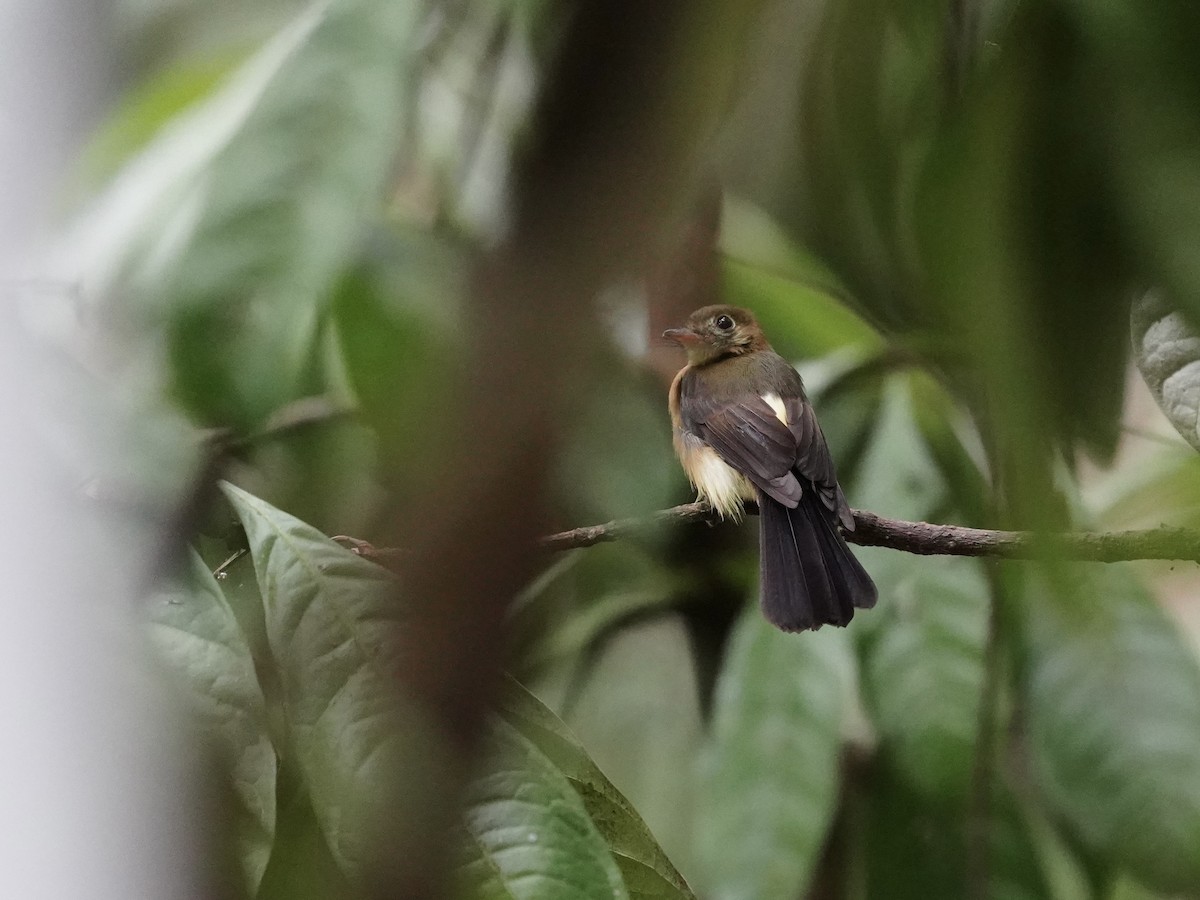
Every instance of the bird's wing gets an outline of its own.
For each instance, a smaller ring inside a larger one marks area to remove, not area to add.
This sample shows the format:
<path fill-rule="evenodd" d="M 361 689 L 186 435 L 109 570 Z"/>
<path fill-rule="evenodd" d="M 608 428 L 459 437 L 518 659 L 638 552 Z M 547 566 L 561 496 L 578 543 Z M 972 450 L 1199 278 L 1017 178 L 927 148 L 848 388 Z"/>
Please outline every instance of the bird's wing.
<path fill-rule="evenodd" d="M 811 481 L 826 508 L 837 513 L 842 525 L 849 530 L 854 529 L 854 520 L 837 480 L 835 465 L 811 404 L 803 396 L 785 398 L 784 404 L 788 422 L 788 428 L 794 437 L 796 448 L 795 470 Z"/>
<path fill-rule="evenodd" d="M 797 447 L 794 435 L 777 417 L 773 409 L 761 398 L 752 396 L 746 400 L 710 409 L 689 411 L 698 434 L 725 462 L 749 479 L 759 489 L 790 508 L 795 508 L 802 495 L 802 487 L 792 471 L 797 459 Z"/>

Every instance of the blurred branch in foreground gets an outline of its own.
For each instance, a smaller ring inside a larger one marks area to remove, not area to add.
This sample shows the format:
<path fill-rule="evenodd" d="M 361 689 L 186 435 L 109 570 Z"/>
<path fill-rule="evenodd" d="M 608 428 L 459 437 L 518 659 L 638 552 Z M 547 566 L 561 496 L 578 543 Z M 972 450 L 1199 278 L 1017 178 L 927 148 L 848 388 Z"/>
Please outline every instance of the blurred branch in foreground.
<path fill-rule="evenodd" d="M 1200 530 L 1165 526 L 1150 529 L 1113 532 L 1081 532 L 1047 533 L 977 529 L 969 527 L 897 520 L 854 509 L 856 529 L 845 536 L 849 542 L 863 546 L 877 546 L 919 555 L 940 555 L 1030 560 L 1051 556 L 1079 561 L 1110 562 L 1137 560 L 1183 560 L 1200 562 Z M 666 522 L 715 522 L 716 515 L 705 503 L 695 502 L 660 510 L 646 517 L 620 519 L 597 525 L 579 527 L 543 537 L 540 541 L 542 548 L 555 552 L 584 548 L 630 537 Z M 357 554 L 387 566 L 404 552 L 393 548 L 375 548 L 367 543 L 341 536 L 336 539 L 348 542 Z"/>

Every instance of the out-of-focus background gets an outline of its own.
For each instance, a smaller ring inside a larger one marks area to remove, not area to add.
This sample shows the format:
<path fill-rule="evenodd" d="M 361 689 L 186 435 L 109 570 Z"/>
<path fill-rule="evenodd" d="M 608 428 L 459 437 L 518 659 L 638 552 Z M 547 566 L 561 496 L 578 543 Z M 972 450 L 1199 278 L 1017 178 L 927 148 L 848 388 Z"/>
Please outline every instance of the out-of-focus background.
<path fill-rule="evenodd" d="M 1187 3 L 984 0 L 572 0 L 117 0 L 70 3 L 0 6 L 0 159 L 7 176 L 0 293 L 0 450 L 6 651 L 0 896 L 295 898 L 1019 898 L 1135 900 L 1200 896 L 1200 54 L 1200 8 Z M 758 615 L 756 525 L 652 518 L 693 496 L 672 455 L 665 392 L 683 359 L 656 336 L 713 301 L 747 306 L 805 378 L 852 506 L 892 518 L 1039 532 L 1180 528 L 1180 561 L 1140 543 L 1120 564 L 1077 560 L 1050 539 L 1036 562 L 919 555 L 882 547 L 855 549 L 879 586 L 880 602 L 845 629 L 782 635 Z M 616 541 L 563 551 L 538 537 L 616 519 L 640 520 Z"/>

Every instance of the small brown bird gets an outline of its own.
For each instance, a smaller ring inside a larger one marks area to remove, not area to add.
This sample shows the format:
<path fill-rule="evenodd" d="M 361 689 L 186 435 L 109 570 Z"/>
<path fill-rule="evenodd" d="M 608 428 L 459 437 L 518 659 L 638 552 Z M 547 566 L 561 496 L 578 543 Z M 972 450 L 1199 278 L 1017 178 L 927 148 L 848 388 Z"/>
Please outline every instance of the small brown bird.
<path fill-rule="evenodd" d="M 851 620 L 855 608 L 873 608 L 877 599 L 877 588 L 848 547 L 838 526 L 853 531 L 854 520 L 837 480 L 834 464 L 798 372 L 771 348 L 752 313 L 734 306 L 716 305 L 696 310 L 683 328 L 668 329 L 662 336 L 686 349 L 689 362 L 674 379 L 668 396 L 675 450 L 698 495 L 722 515 L 740 518 L 745 500 L 757 500 L 760 512 L 761 606 L 766 619 L 786 632 L 815 629 L 826 623 L 843 626 Z"/>

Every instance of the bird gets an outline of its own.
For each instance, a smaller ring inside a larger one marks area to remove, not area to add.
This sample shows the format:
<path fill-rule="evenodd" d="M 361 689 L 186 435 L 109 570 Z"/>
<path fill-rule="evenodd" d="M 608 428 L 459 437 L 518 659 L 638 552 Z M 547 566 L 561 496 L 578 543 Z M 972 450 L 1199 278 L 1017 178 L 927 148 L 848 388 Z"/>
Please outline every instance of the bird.
<path fill-rule="evenodd" d="M 670 384 L 669 405 L 675 451 L 698 496 L 723 518 L 741 519 L 746 501 L 758 502 L 760 527 L 760 606 L 765 619 L 783 631 L 794 632 L 849 624 L 856 609 L 869 609 L 877 603 L 877 587 L 849 548 L 841 530 L 854 531 L 854 518 L 837 479 L 834 462 L 798 372 L 773 350 L 752 312 L 735 306 L 714 304 L 695 311 L 683 327 L 667 329 L 662 336 L 687 351 L 687 363 Z"/>

